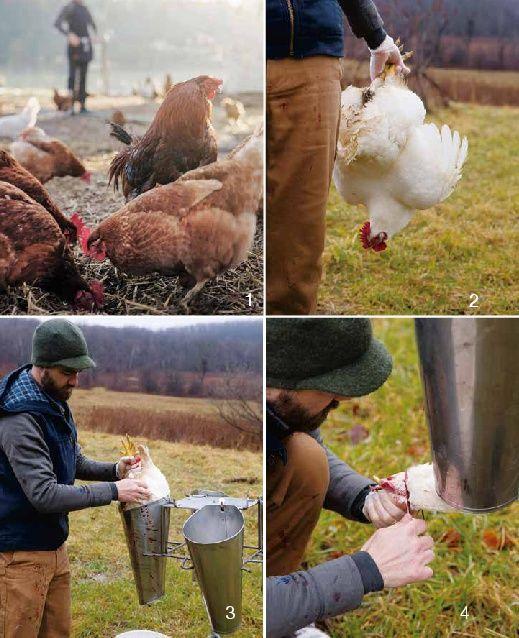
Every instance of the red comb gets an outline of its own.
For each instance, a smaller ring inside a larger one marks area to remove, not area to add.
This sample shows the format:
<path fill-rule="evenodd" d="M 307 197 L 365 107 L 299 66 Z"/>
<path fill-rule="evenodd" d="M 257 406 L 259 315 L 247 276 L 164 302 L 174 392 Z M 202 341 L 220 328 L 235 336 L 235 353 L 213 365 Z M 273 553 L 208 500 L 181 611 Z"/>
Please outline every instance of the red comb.
<path fill-rule="evenodd" d="M 84 222 L 80 215 L 76 212 L 71 216 L 71 220 L 77 230 L 78 240 L 80 244 L 82 250 L 84 254 L 88 254 L 89 250 L 88 249 L 87 242 L 91 232 Z"/>
<path fill-rule="evenodd" d="M 387 245 L 385 241 L 375 241 L 370 238 L 371 233 L 371 229 L 370 222 L 366 221 L 361 228 L 359 232 L 359 237 L 364 249 L 372 249 L 376 252 L 380 252 L 386 249 Z"/>
<path fill-rule="evenodd" d="M 368 249 L 371 247 L 370 242 L 370 233 L 371 231 L 370 226 L 370 222 L 366 221 L 361 228 L 359 232 L 359 237 L 364 249 Z"/>

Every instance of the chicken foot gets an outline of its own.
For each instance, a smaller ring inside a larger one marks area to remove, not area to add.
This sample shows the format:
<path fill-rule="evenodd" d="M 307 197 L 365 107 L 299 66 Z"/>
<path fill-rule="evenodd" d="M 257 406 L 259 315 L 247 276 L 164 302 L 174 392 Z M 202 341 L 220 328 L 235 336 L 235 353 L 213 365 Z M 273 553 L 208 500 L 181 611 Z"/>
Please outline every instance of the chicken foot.
<path fill-rule="evenodd" d="M 194 287 L 190 290 L 187 293 L 181 301 L 180 304 L 186 313 L 186 314 L 190 314 L 189 303 L 198 295 L 205 285 L 209 279 L 205 279 L 196 283 Z"/>

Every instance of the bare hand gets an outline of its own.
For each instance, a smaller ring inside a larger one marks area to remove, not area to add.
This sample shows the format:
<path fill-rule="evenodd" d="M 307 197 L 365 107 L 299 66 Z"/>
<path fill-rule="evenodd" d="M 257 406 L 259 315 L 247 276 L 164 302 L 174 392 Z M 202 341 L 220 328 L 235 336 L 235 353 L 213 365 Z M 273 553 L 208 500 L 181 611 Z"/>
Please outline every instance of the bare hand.
<path fill-rule="evenodd" d="M 390 526 L 402 519 L 406 512 L 406 504 L 402 502 L 401 498 L 383 490 L 377 490 L 369 493 L 366 498 L 362 512 L 367 519 L 377 528 L 381 528 Z"/>
<path fill-rule="evenodd" d="M 80 38 L 74 33 L 69 33 L 67 37 L 68 42 L 70 46 L 75 47 L 80 46 L 81 42 Z"/>
<path fill-rule="evenodd" d="M 433 540 L 431 536 L 421 536 L 426 530 L 425 520 L 413 519 L 409 514 L 405 514 L 402 520 L 389 527 L 377 530 L 361 549 L 368 552 L 376 563 L 381 574 L 386 588 L 393 588 L 431 578 L 433 574 L 432 569 L 426 565 L 434 559 Z"/>
<path fill-rule="evenodd" d="M 144 482 L 134 479 L 123 479 L 115 483 L 118 491 L 118 500 L 123 503 L 128 502 L 144 503 L 151 498 L 151 494 Z"/>
<path fill-rule="evenodd" d="M 120 479 L 127 478 L 129 471 L 136 471 L 141 469 L 141 460 L 140 456 L 136 455 L 137 456 L 124 456 L 118 461 L 117 466 L 117 477 Z"/>
<path fill-rule="evenodd" d="M 372 81 L 381 74 L 384 69 L 386 63 L 391 63 L 395 65 L 398 70 L 405 74 L 409 74 L 410 70 L 404 63 L 400 50 L 391 37 L 387 35 L 383 42 L 376 49 L 372 50 L 370 49 L 371 54 L 370 63 L 370 76 Z"/>

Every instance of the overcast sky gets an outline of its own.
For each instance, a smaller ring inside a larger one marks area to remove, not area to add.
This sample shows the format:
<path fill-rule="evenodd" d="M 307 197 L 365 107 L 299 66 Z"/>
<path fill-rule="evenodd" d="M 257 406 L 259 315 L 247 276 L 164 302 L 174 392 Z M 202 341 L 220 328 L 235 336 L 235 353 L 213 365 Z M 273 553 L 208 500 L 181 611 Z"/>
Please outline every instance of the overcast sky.
<path fill-rule="evenodd" d="M 170 328 L 200 324 L 246 321 L 254 321 L 258 322 L 262 320 L 255 317 L 184 317 L 178 316 L 166 317 L 144 316 L 66 316 L 65 318 L 75 323 L 82 324 L 109 326 L 113 327 L 136 326 L 152 330 L 161 330 Z M 0 322 L 3 321 L 26 319 L 34 319 L 38 317 L 0 317 Z"/>

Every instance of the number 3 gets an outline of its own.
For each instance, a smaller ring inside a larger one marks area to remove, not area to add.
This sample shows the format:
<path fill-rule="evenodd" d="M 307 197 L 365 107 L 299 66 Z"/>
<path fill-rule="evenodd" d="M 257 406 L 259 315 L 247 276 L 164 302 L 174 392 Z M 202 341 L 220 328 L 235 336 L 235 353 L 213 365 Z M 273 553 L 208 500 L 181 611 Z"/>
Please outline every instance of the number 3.
<path fill-rule="evenodd" d="M 231 620 L 235 618 L 236 614 L 233 606 L 227 606 L 226 609 L 227 613 L 225 618 Z"/>

